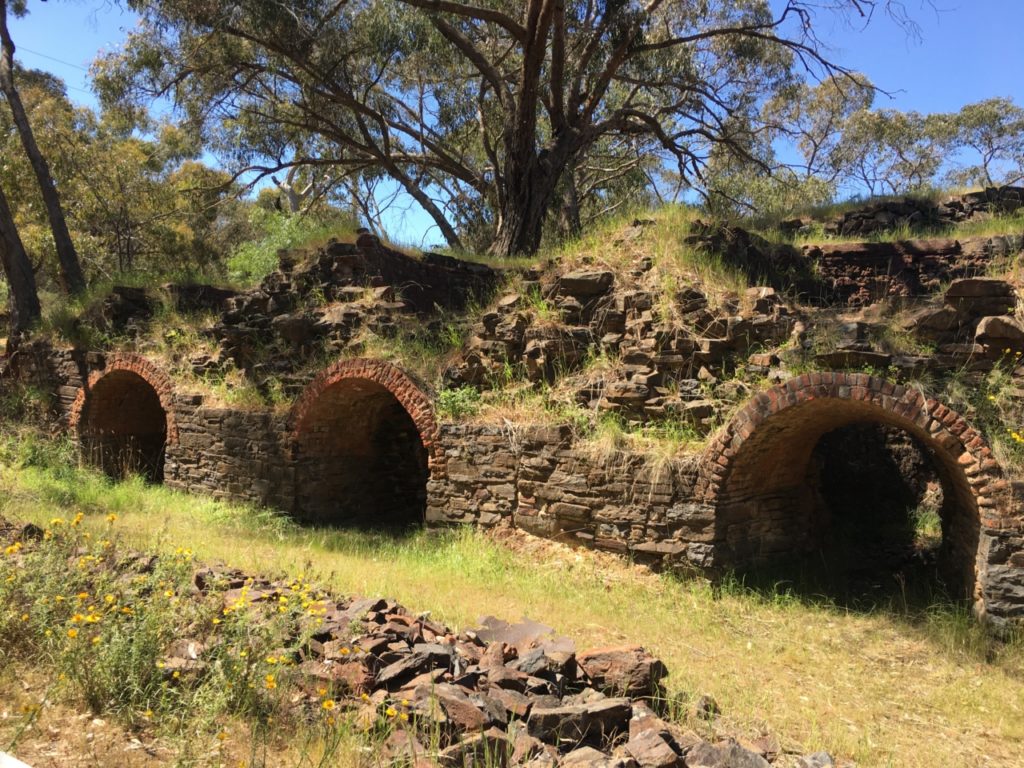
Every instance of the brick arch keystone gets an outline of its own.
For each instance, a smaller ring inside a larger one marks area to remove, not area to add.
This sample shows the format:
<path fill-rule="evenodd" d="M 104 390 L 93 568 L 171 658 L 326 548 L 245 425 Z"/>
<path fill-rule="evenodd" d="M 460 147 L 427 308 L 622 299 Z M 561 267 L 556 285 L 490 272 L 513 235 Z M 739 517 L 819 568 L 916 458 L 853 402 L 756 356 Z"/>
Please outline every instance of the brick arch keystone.
<path fill-rule="evenodd" d="M 173 404 L 174 388 L 171 378 L 159 367 L 142 356 L 131 353 L 118 353 L 106 357 L 102 368 L 91 371 L 86 382 L 78 391 L 70 409 L 68 423 L 71 430 L 77 433 L 89 408 L 90 396 L 96 385 L 106 377 L 117 372 L 126 372 L 136 375 L 148 384 L 155 392 L 165 414 L 167 431 L 166 440 L 169 445 L 177 444 L 178 432 Z"/>
<path fill-rule="evenodd" d="M 409 415 L 415 425 L 428 456 L 428 467 L 432 476 L 443 473 L 445 465 L 439 430 L 429 395 L 409 374 L 397 366 L 384 360 L 367 358 L 356 358 L 339 361 L 322 370 L 304 390 L 293 407 L 289 419 L 290 430 L 293 442 L 298 441 L 307 419 L 313 411 L 319 398 L 332 387 L 346 380 L 361 380 L 375 383 L 388 390 Z"/>

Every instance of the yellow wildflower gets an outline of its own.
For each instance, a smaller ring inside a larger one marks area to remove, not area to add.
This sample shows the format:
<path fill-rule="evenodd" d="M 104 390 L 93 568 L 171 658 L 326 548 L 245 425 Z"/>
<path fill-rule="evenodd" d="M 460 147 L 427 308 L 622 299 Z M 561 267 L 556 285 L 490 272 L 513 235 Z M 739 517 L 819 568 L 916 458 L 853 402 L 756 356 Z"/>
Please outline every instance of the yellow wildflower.
<path fill-rule="evenodd" d="M 77 638 L 78 634 L 78 630 L 74 628 L 72 628 L 67 631 L 67 636 L 72 639 L 73 639 Z"/>
<path fill-rule="evenodd" d="M 386 710 L 385 713 L 387 717 L 392 718 L 398 714 L 397 710 L 393 707 L 389 706 Z"/>
<path fill-rule="evenodd" d="M 117 515 L 113 513 L 106 515 L 106 520 L 108 523 L 112 523 L 116 521 L 117 517 Z"/>
<path fill-rule="evenodd" d="M 322 702 L 321 706 L 324 710 L 329 711 L 333 710 L 336 705 L 335 701 L 331 699 L 327 699 Z"/>
<path fill-rule="evenodd" d="M 274 690 L 277 686 L 276 677 L 272 674 L 267 674 L 264 678 L 265 687 L 269 690 Z"/>

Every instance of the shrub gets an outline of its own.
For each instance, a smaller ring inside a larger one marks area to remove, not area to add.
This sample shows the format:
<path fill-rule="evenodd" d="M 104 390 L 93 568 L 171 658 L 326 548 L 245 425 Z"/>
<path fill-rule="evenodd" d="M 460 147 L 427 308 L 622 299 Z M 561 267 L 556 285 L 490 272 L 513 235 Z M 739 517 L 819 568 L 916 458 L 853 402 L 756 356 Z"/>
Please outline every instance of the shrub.
<path fill-rule="evenodd" d="M 481 395 L 475 388 L 464 386 L 459 388 L 444 390 L 439 393 L 437 407 L 440 414 L 452 419 L 459 419 L 474 416 L 479 412 L 481 405 Z"/>
<path fill-rule="evenodd" d="M 252 214 L 253 226 L 264 233 L 262 238 L 238 246 L 227 260 L 229 277 L 241 285 L 255 285 L 278 267 L 278 250 L 291 249 L 351 233 L 358 226 L 350 217 L 336 212 L 331 216 L 291 215 L 254 208 Z"/>

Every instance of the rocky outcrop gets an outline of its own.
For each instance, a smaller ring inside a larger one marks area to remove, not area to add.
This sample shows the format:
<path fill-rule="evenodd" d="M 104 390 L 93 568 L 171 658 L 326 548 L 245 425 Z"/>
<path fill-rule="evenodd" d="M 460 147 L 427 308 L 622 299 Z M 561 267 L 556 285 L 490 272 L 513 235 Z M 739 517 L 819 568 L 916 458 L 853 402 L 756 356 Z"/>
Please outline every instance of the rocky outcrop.
<path fill-rule="evenodd" d="M 982 190 L 948 198 L 940 202 L 921 198 L 907 197 L 873 202 L 842 214 L 826 223 L 825 235 L 862 237 L 888 232 L 904 227 L 919 228 L 939 228 L 950 227 L 965 221 L 996 214 L 1012 214 L 1024 206 L 1024 188 L 1006 186 Z"/>
<path fill-rule="evenodd" d="M 298 391 L 305 382 L 288 378 L 314 354 L 329 354 L 351 349 L 364 329 L 387 339 L 405 333 L 440 331 L 440 323 L 430 321 L 440 310 L 462 310 L 468 302 L 487 299 L 500 274 L 487 266 L 429 253 L 416 258 L 383 246 L 377 238 L 363 233 L 354 244 L 333 242 L 302 260 L 294 253 L 282 252 L 279 269 L 267 276 L 258 288 L 228 299 L 225 311 L 211 333 L 219 345 L 218 355 L 193 357 L 190 365 L 198 375 L 234 365 L 261 379 L 271 375 L 285 376 L 290 394 Z"/>
<path fill-rule="evenodd" d="M 725 369 L 735 367 L 753 347 L 774 347 L 790 336 L 796 322 L 779 293 L 770 287 L 756 287 L 716 304 L 694 286 L 681 287 L 673 297 L 660 296 L 642 286 L 652 266 L 648 259 L 638 259 L 630 275 L 616 275 L 609 270 L 590 268 L 566 272 L 538 283 L 532 295 L 508 294 L 499 299 L 476 326 L 459 362 L 445 373 L 447 387 L 467 386 L 486 389 L 503 384 L 509 373 L 521 371 L 530 382 L 550 382 L 573 374 L 601 355 L 615 363 L 577 377 L 577 402 L 594 410 L 619 414 L 625 419 L 641 421 L 678 418 L 699 432 L 707 432 L 717 424 L 716 412 L 737 393 L 714 390 Z"/>

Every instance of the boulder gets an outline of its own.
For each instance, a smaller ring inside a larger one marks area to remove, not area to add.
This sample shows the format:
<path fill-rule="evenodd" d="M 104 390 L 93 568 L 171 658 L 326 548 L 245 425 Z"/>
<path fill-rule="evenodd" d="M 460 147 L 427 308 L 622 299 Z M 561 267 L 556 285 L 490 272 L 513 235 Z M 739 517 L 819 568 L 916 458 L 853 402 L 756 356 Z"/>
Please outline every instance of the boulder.
<path fill-rule="evenodd" d="M 604 294 L 609 290 L 615 280 L 612 272 L 607 270 L 578 270 L 564 274 L 558 279 L 558 294 L 572 296 L 578 298 L 590 298 Z"/>
<path fill-rule="evenodd" d="M 945 303 L 955 308 L 959 315 L 966 318 L 977 318 L 993 315 L 1005 315 L 1012 311 L 1016 303 L 1015 293 L 1011 285 L 1005 281 L 989 278 L 967 278 L 954 281 L 945 294 Z"/>
<path fill-rule="evenodd" d="M 626 730 L 631 714 L 631 702 L 625 698 L 609 698 L 588 703 L 549 707 L 534 706 L 527 720 L 528 733 L 536 738 L 553 743 L 563 739 L 579 743 L 590 742 L 599 744 Z"/>
<path fill-rule="evenodd" d="M 585 746 L 568 752 L 559 762 L 560 768 L 612 768 L 617 765 L 617 761 L 605 754 L 591 747 Z"/>
<path fill-rule="evenodd" d="M 655 730 L 645 730 L 630 738 L 625 747 L 626 752 L 635 760 L 641 768 L 676 768 L 684 765 L 682 759 L 663 737 Z"/>
<path fill-rule="evenodd" d="M 580 654 L 577 658 L 577 663 L 591 680 L 594 686 L 608 694 L 633 697 L 654 697 L 661 689 L 660 681 L 667 675 L 667 669 L 661 661 L 648 653 L 641 646 L 625 646 L 596 649 Z"/>
<path fill-rule="evenodd" d="M 978 343 L 1001 350 L 1005 348 L 1018 349 L 1024 346 L 1024 328 L 1017 320 L 1003 316 L 991 316 L 980 319 L 975 334 L 975 339 Z"/>
<path fill-rule="evenodd" d="M 993 278 L 977 278 L 965 278 L 953 281 L 950 285 L 945 294 L 947 298 L 972 298 L 1014 296 L 1013 287 L 1005 281 Z"/>
<path fill-rule="evenodd" d="M 686 768 L 770 768 L 770 763 L 759 755 L 744 748 L 732 741 L 716 745 L 705 742 L 701 742 L 691 748 L 686 757 L 685 762 Z"/>
<path fill-rule="evenodd" d="M 440 751 L 437 757 L 437 764 L 443 768 L 471 768 L 475 766 L 488 766 L 492 768 L 501 768 L 508 764 L 513 748 L 506 734 L 499 729 L 491 728 L 484 732 L 466 736 L 458 742 Z"/>

